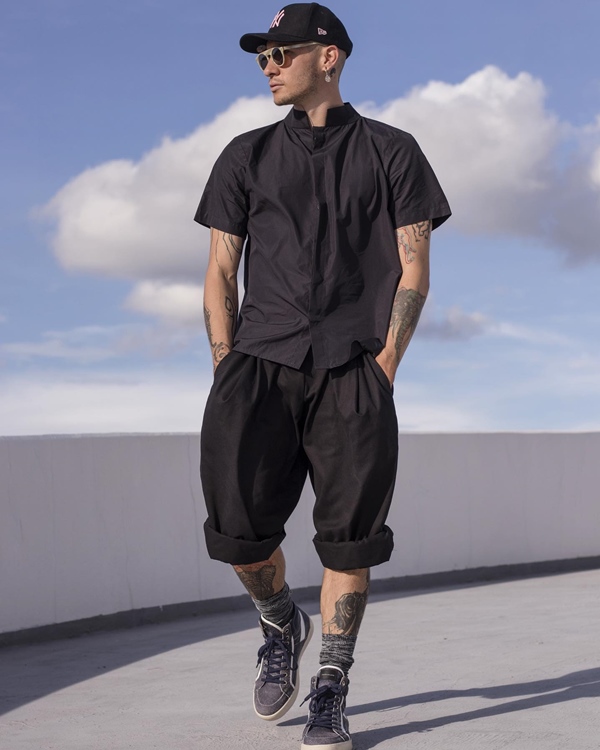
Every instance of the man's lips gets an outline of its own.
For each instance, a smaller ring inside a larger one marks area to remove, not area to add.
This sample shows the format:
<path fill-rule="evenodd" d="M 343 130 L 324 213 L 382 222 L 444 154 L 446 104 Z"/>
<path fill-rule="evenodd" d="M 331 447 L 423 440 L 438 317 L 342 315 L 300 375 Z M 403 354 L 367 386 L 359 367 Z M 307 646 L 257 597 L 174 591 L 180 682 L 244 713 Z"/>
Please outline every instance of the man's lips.
<path fill-rule="evenodd" d="M 270 81 L 269 86 L 272 91 L 282 86 L 283 84 L 276 82 L 271 82 Z"/>

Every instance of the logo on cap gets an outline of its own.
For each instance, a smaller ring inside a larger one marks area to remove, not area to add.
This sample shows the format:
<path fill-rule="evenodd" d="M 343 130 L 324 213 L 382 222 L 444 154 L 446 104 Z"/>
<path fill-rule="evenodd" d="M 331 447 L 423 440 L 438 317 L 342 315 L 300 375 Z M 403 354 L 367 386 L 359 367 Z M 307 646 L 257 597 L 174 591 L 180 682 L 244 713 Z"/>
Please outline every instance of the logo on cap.
<path fill-rule="evenodd" d="M 281 10 L 275 17 L 272 22 L 270 28 L 278 27 L 285 14 L 285 10 Z"/>
<path fill-rule="evenodd" d="M 318 27 L 318 34 L 321 35 L 327 35 L 328 32 L 327 31 L 322 29 L 323 28 Z"/>

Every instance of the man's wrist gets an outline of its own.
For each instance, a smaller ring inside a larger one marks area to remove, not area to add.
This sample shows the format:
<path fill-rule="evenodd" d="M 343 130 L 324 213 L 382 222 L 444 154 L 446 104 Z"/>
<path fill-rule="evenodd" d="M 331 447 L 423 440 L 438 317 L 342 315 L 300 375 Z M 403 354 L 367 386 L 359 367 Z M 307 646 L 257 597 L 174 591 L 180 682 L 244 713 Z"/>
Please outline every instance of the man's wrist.
<path fill-rule="evenodd" d="M 393 384 L 398 365 L 395 354 L 395 351 L 391 351 L 386 347 L 377 355 L 376 360 L 379 365 L 385 372 L 391 384 Z"/>
<path fill-rule="evenodd" d="M 221 342 L 213 347 L 213 372 L 215 371 L 220 363 L 232 350 L 230 345 L 222 342 Z"/>

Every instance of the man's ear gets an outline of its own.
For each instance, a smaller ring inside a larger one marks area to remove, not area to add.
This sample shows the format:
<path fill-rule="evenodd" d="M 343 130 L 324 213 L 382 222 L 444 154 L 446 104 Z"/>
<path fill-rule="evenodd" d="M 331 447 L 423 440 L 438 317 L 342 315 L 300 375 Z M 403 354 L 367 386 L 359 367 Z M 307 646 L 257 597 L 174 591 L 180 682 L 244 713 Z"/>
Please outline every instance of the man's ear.
<path fill-rule="evenodd" d="M 339 54 L 339 49 L 333 45 L 329 45 L 325 50 L 325 58 L 328 68 L 330 69 L 335 66 L 337 66 L 340 55 Z"/>

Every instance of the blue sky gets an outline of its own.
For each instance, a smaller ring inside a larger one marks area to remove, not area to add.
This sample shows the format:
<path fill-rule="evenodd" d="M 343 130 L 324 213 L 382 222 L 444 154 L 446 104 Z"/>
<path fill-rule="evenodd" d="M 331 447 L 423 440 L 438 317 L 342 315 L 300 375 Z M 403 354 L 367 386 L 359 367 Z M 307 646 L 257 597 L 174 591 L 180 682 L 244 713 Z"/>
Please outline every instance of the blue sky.
<path fill-rule="evenodd" d="M 265 78 L 237 43 L 242 32 L 266 30 L 279 8 L 268 2 L 161 0 L 89 3 L 78 0 L 35 0 L 1 4 L 0 18 L 0 435 L 198 430 L 212 373 L 200 315 L 202 274 L 206 263 L 207 232 L 191 221 L 211 164 L 231 136 L 286 115 L 270 103 Z M 410 431 L 517 430 L 600 430 L 600 362 L 598 290 L 600 286 L 600 71 L 596 54 L 600 7 L 596 2 L 482 2 L 422 0 L 418 3 L 338 1 L 329 4 L 343 19 L 356 46 L 342 77 L 342 94 L 363 112 L 412 132 L 425 150 L 449 196 L 455 216 L 433 235 L 433 286 L 419 330 L 397 375 L 396 400 L 401 429 Z"/>

